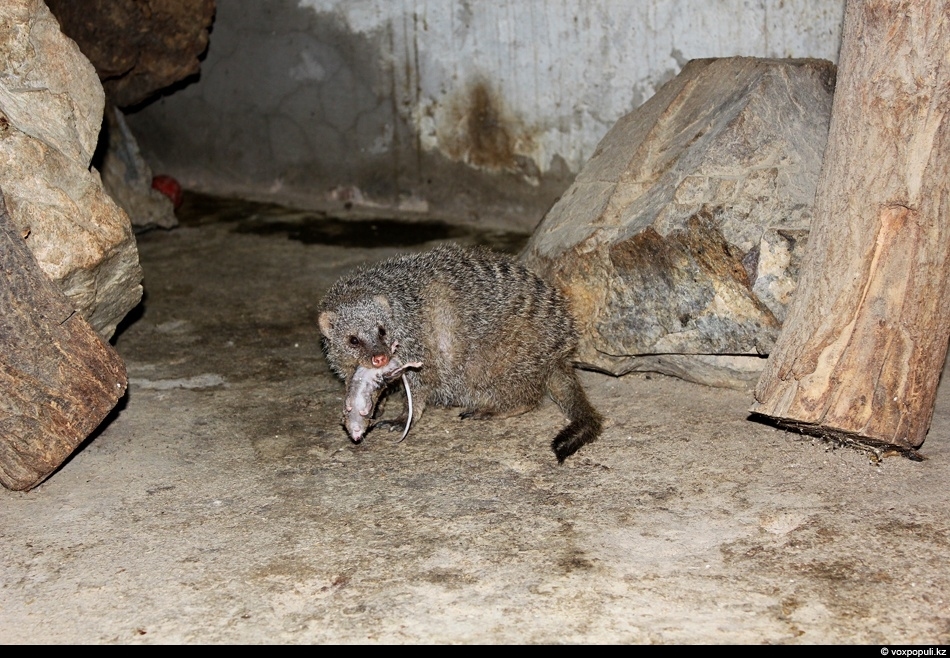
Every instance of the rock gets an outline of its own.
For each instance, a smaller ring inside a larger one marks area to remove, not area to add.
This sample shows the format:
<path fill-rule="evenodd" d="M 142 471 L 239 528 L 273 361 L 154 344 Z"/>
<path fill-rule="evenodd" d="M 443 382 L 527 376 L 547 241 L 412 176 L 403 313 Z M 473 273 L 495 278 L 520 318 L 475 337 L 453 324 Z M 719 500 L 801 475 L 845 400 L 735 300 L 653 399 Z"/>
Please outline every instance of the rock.
<path fill-rule="evenodd" d="M 214 0 L 89 0 L 48 0 L 47 4 L 60 22 L 63 32 L 77 42 L 81 50 L 95 66 L 110 101 L 120 107 L 128 107 L 145 101 L 161 90 L 199 71 L 199 56 L 206 50 L 215 9 Z"/>
<path fill-rule="evenodd" d="M 16 227 L 7 215 L 0 196 L 0 267 L 5 283 L 0 288 L 0 352 L 3 356 L 0 372 L 0 484 L 16 491 L 31 488 L 49 476 L 104 419 L 125 391 L 127 384 L 125 367 L 115 350 L 75 311 L 62 293 L 41 270 Z"/>
<path fill-rule="evenodd" d="M 656 371 L 711 385 L 740 387 L 753 386 L 778 333 L 797 280 L 797 269 L 805 243 L 830 119 L 835 69 L 826 61 L 733 58 L 692 61 L 640 108 L 625 116 L 608 132 L 574 182 L 544 218 L 523 253 L 521 259 L 564 289 L 572 303 L 582 336 L 578 356 L 580 365 L 618 375 L 633 371 Z"/>
<path fill-rule="evenodd" d="M 152 186 L 153 172 L 140 153 L 137 142 L 127 126 L 123 113 L 115 107 L 106 106 L 104 127 L 109 136 L 101 164 L 102 182 L 108 193 L 128 215 L 135 230 L 140 231 L 158 227 L 168 229 L 178 225 L 172 201 Z"/>
<path fill-rule="evenodd" d="M 73 305 L 103 337 L 111 337 L 118 322 L 140 301 L 142 276 L 135 240 L 128 217 L 103 190 L 98 173 L 89 167 L 103 116 L 104 95 L 94 70 L 73 41 L 62 35 L 55 19 L 41 0 L 8 0 L 0 4 L 0 180 L 9 214 L 45 273 L 60 287 Z"/>

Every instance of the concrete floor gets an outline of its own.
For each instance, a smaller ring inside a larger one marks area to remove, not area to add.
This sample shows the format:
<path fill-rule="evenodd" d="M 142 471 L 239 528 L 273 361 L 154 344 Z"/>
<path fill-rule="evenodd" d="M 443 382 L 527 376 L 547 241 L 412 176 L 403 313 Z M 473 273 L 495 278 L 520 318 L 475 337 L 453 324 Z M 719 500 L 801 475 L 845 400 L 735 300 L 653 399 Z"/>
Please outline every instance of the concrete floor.
<path fill-rule="evenodd" d="M 331 376 L 320 350 L 314 312 L 323 290 L 346 268 L 399 250 L 373 247 L 370 241 L 397 242 L 384 223 L 352 230 L 259 206 L 201 204 L 192 197 L 182 229 L 139 236 L 148 297 L 118 337 L 117 348 L 128 364 L 130 390 L 121 410 L 57 473 L 31 493 L 0 492 L 0 641 L 60 643 L 283 642 L 896 643 L 950 642 L 950 390 L 944 387 L 921 463 L 894 456 L 873 464 L 864 453 L 830 446 L 747 420 L 750 393 L 706 388 L 666 377 L 582 375 L 591 399 L 610 421 L 602 438 L 558 467 L 547 444 L 564 421 L 551 402 L 529 415 L 500 421 L 460 421 L 452 411 L 430 409 L 401 445 L 381 430 L 354 447 L 339 427 L 343 386 Z M 432 227 L 426 235 L 470 242 L 486 237 Z M 519 236 L 487 236 L 516 249 Z"/>

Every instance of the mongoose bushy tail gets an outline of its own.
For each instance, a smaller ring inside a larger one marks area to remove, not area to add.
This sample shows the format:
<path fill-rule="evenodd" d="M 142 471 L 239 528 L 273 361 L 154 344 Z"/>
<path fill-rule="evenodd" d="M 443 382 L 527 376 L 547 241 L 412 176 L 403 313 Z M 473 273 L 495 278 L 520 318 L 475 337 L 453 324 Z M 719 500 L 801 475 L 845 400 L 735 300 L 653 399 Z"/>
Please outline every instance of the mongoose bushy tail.
<path fill-rule="evenodd" d="M 537 407 L 547 392 L 567 416 L 570 422 L 551 443 L 559 463 L 600 434 L 602 419 L 589 402 L 570 363 L 578 340 L 566 300 L 556 289 L 510 257 L 482 248 L 469 249 L 444 245 L 427 252 L 398 256 L 342 277 L 329 290 L 321 305 L 319 322 L 328 361 L 337 375 L 349 382 L 357 368 L 384 368 L 396 354 L 401 362 L 422 361 L 422 368 L 405 374 L 416 400 L 414 415 L 419 418 L 427 404 L 462 408 L 462 417 L 478 419 L 516 415 Z M 404 417 L 391 424 L 398 427 L 409 419 Z"/>
<path fill-rule="evenodd" d="M 568 418 L 570 422 L 553 440 L 551 446 L 560 464 L 581 447 L 597 438 L 602 428 L 602 418 L 589 402 L 572 368 L 569 365 L 554 371 L 548 381 L 548 393 Z"/>

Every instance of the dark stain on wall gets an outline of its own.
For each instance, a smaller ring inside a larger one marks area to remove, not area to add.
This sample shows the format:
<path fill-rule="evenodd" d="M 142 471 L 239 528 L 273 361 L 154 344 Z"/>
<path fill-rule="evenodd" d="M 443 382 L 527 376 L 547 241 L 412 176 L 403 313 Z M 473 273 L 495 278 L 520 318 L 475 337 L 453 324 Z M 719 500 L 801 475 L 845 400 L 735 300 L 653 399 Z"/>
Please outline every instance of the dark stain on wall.
<path fill-rule="evenodd" d="M 502 119 L 501 113 L 487 86 L 479 81 L 471 90 L 466 124 L 469 153 L 469 162 L 473 165 L 490 169 L 504 169 L 512 167 L 514 162 L 511 136 Z"/>
<path fill-rule="evenodd" d="M 523 154 L 531 151 L 534 143 L 532 130 L 506 108 L 503 100 L 486 80 L 477 80 L 451 100 L 447 101 L 446 124 L 439 129 L 440 149 L 448 158 L 487 172 L 498 173 L 503 172 L 512 173 L 536 182 L 541 173 L 531 157 Z"/>

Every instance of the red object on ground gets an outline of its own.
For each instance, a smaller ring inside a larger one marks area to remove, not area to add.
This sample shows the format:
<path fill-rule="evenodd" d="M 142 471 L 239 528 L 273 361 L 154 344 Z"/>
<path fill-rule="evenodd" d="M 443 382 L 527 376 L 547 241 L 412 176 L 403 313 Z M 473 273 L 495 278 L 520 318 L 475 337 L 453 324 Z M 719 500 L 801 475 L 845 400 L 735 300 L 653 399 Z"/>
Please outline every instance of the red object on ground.
<path fill-rule="evenodd" d="M 165 175 L 155 175 L 152 181 L 152 188 L 157 190 L 169 198 L 172 202 L 175 209 L 179 208 L 183 199 L 183 194 L 181 186 L 175 178 Z"/>

